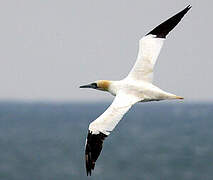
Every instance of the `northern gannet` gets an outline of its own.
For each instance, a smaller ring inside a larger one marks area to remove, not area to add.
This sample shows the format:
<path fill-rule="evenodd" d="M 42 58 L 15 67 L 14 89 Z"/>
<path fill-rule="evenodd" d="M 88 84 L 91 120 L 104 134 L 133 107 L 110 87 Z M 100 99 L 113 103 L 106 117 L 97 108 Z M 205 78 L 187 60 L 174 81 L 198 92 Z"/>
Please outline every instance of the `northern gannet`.
<path fill-rule="evenodd" d="M 144 36 L 139 42 L 139 50 L 136 62 L 134 66 L 130 72 L 127 77 L 119 81 L 99 80 L 92 83 L 88 85 L 80 86 L 80 88 L 91 88 L 108 92 L 115 96 L 114 100 L 107 110 L 89 125 L 88 135 L 86 140 L 85 149 L 85 155 L 86 169 L 87 175 L 91 175 L 91 171 L 94 170 L 96 160 L 97 160 L 101 152 L 104 139 L 108 136 L 122 118 L 127 111 L 131 108 L 131 106 L 138 102 L 157 101 L 163 100 L 178 99 L 183 99 L 182 97 L 166 92 L 152 84 L 153 69 L 156 62 L 158 56 L 168 33 L 176 26 L 191 7 L 189 4 L 187 7 L 175 15 L 159 25 L 151 31 Z"/>

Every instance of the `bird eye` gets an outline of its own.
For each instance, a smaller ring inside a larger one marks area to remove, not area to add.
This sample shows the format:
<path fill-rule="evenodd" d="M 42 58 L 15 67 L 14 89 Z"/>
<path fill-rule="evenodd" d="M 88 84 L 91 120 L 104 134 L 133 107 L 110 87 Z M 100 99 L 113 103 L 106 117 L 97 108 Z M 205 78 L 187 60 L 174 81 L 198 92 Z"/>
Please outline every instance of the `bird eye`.
<path fill-rule="evenodd" d="M 95 89 L 97 89 L 98 88 L 97 83 L 91 83 L 91 86 Z"/>

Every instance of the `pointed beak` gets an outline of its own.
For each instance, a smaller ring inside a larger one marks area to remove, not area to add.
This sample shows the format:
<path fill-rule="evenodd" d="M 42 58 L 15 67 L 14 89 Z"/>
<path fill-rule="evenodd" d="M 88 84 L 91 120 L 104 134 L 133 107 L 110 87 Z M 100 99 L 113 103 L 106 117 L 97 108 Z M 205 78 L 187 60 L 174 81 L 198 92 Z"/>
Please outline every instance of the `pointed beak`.
<path fill-rule="evenodd" d="M 87 85 L 83 85 L 78 88 L 92 88 L 91 84 Z"/>
<path fill-rule="evenodd" d="M 90 83 L 92 84 L 84 85 L 80 86 L 80 88 L 90 88 L 97 89 L 97 84 L 95 83 Z"/>

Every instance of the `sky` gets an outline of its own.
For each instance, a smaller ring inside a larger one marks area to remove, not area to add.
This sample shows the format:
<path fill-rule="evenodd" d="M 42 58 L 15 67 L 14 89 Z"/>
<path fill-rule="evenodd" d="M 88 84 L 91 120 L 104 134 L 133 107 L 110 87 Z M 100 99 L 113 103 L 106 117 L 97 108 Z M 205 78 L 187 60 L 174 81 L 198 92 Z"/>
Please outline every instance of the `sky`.
<path fill-rule="evenodd" d="M 0 2 L 0 20 L 1 24 L 0 35 L 0 100 L 41 101 L 39 100 L 80 102 L 85 101 L 107 101 L 114 98 L 109 94 L 89 89 L 79 89 L 79 86 L 101 79 L 115 80 L 119 80 L 125 77 L 131 69 L 136 60 L 138 49 L 138 42 L 140 38 L 159 24 L 184 8 L 191 3 L 192 8 L 173 31 L 169 35 L 163 47 L 155 67 L 154 84 L 166 91 L 185 97 L 185 101 L 213 101 L 213 85 L 212 81 L 213 73 L 212 69 L 213 65 L 212 52 L 212 38 L 213 26 L 212 22 L 213 12 L 212 10 L 213 2 L 209 0 L 200 1 L 196 0 L 185 1 L 183 0 L 160 0 L 162 1 L 151 0 L 147 1 L 143 0 L 80 0 L 76 1 L 72 0 L 9 0 Z"/>

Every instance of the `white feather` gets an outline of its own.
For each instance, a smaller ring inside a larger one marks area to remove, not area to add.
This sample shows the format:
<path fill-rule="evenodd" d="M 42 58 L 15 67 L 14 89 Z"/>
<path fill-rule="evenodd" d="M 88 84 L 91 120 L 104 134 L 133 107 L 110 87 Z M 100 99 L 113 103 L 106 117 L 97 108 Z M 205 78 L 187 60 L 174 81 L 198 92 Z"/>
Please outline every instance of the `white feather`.
<path fill-rule="evenodd" d="M 89 130 L 92 131 L 93 134 L 97 134 L 100 132 L 105 133 L 103 134 L 109 135 L 110 133 L 115 127 L 122 118 L 124 115 L 131 107 L 133 105 L 142 99 L 139 99 L 141 98 L 125 93 L 122 91 L 117 94 L 114 100 L 107 110 L 89 125 Z"/>
<path fill-rule="evenodd" d="M 136 62 L 129 74 L 127 78 L 130 78 L 134 80 L 142 80 L 148 82 L 152 82 L 153 76 L 153 69 L 159 54 L 162 47 L 163 46 L 164 38 L 156 38 L 156 35 L 150 35 L 152 34 L 145 36 L 139 41 L 139 50 Z"/>

